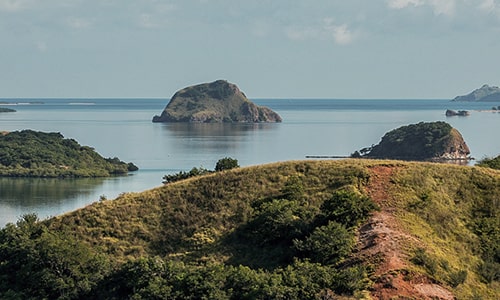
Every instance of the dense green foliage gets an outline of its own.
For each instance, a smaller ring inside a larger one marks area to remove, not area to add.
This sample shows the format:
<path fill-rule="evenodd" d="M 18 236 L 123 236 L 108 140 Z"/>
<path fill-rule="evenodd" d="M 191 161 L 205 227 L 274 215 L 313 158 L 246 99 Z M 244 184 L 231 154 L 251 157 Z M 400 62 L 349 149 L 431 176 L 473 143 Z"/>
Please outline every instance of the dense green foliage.
<path fill-rule="evenodd" d="M 217 161 L 215 168 L 215 171 L 219 171 L 228 170 L 239 167 L 238 161 L 235 159 L 229 157 L 225 157 Z"/>
<path fill-rule="evenodd" d="M 9 224 L 0 231 L 0 299 L 75 299 L 92 290 L 97 283 L 102 280 L 110 268 L 105 257 L 98 254 L 87 245 L 64 233 L 50 231 L 45 224 L 38 222 L 36 215 L 27 215 L 18 221 L 16 225 Z"/>
<path fill-rule="evenodd" d="M 176 173 L 172 174 L 167 174 L 163 176 L 163 181 L 161 181 L 165 184 L 168 184 L 182 180 L 189 178 L 208 174 L 213 172 L 210 170 L 206 169 L 202 167 L 196 168 L 198 167 L 193 167 L 190 171 L 186 172 L 184 171 L 180 171 Z"/>
<path fill-rule="evenodd" d="M 213 172 L 213 171 L 206 169 L 202 167 L 196 168 L 198 167 L 193 167 L 189 172 L 182 171 L 172 174 L 168 174 L 163 176 L 163 183 L 168 184 L 189 178 L 209 174 Z M 239 167 L 238 160 L 230 157 L 226 157 L 218 160 L 215 166 L 215 172 L 223 171 L 224 170 L 228 170 Z"/>
<path fill-rule="evenodd" d="M 360 256 L 357 238 L 360 227 L 377 207 L 367 195 L 372 168 L 387 167 L 394 169 L 384 209 L 390 208 L 418 243 L 405 244 L 406 255 L 413 266 L 400 271 L 410 275 L 426 274 L 435 282 L 446 286 L 462 299 L 497 299 L 498 278 L 500 173 L 492 169 L 423 163 L 363 160 L 290 162 L 213 172 L 193 179 L 175 182 L 146 192 L 124 194 L 112 201 L 101 201 L 80 210 L 42 222 L 36 222 L 32 216 L 25 217 L 15 225 L 9 223 L 0 233 L 0 299 L 49 298 L 56 299 L 335 299 L 340 295 L 362 297 L 379 278 L 372 272 L 380 262 Z"/>
<path fill-rule="evenodd" d="M 483 167 L 487 167 L 495 169 L 500 170 L 500 155 L 494 158 L 485 158 L 480 161 L 479 161 L 477 165 Z"/>
<path fill-rule="evenodd" d="M 76 141 L 72 139 L 66 139 L 59 133 L 50 133 L 38 132 L 30 130 L 25 130 L 21 131 L 7 133 L 0 135 L 0 176 L 33 177 L 101 177 L 126 174 L 130 171 L 134 171 L 138 168 L 131 163 L 126 163 L 121 161 L 117 158 L 104 158 L 97 153 L 93 148 L 86 146 L 82 146 Z"/>
<path fill-rule="evenodd" d="M 351 155 L 357 157 L 363 156 L 371 158 L 379 158 L 402 159 L 419 160 L 432 159 L 440 156 L 449 149 L 458 137 L 458 132 L 453 132 L 453 128 L 446 122 L 439 121 L 437 122 L 422 122 L 400 127 L 386 133 L 382 138 L 379 144 L 372 147 L 365 148 Z"/>

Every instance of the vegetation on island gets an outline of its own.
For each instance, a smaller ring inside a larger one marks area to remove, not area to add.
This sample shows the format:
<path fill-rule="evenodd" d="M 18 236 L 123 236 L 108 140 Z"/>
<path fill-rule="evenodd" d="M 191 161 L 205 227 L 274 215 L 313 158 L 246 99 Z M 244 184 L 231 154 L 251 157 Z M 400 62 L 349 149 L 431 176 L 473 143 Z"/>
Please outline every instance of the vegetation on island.
<path fill-rule="evenodd" d="M 103 177 L 115 175 L 123 175 L 138 169 L 133 163 L 126 163 L 116 158 L 105 158 L 100 155 L 92 148 L 88 146 L 83 146 L 73 139 L 66 139 L 59 133 L 47 133 L 28 130 L 8 132 L 0 133 L 0 176 L 19 177 Z"/>
<path fill-rule="evenodd" d="M 492 158 L 487 157 L 482 159 L 478 162 L 477 166 L 493 168 L 494 169 L 500 170 L 500 155 L 496 156 L 498 157 Z"/>
<path fill-rule="evenodd" d="M 15 112 L 17 111 L 13 109 L 0 107 L 0 113 L 9 112 Z"/>
<path fill-rule="evenodd" d="M 153 117 L 153 122 L 184 122 L 207 123 L 226 123 L 241 122 L 245 123 L 268 122 L 281 122 L 282 120 L 278 114 L 267 107 L 259 106 L 250 101 L 239 89 L 236 85 L 223 80 L 218 80 L 213 82 L 200 84 L 184 88 L 176 92 L 160 115 Z"/>
<path fill-rule="evenodd" d="M 466 95 L 463 95 L 455 97 L 452 101 L 471 101 L 486 102 L 490 101 L 491 102 L 496 102 L 500 101 L 500 88 L 496 86 L 490 86 L 486 84 L 485 84 L 480 88 L 476 89 L 470 93 Z"/>
<path fill-rule="evenodd" d="M 459 132 L 446 122 L 439 121 L 437 122 L 421 122 L 417 124 L 406 125 L 390 131 L 383 136 L 379 144 L 364 148 L 351 154 L 352 157 L 357 158 L 361 157 L 389 159 L 418 160 L 457 159 L 468 159 L 470 151 L 464 140 Z"/>
<path fill-rule="evenodd" d="M 15 224 L 9 224 L 0 230 L 0 299 L 328 299 L 366 298 L 382 289 L 394 293 L 401 292 L 393 280 L 400 277 L 402 282 L 441 287 L 440 292 L 448 291 L 459 299 L 499 299 L 500 235 L 500 173 L 494 169 L 438 164 L 363 159 L 359 160 L 286 162 L 212 172 L 140 193 L 126 193 L 111 201 L 104 200 L 70 213 L 40 222 L 34 215 L 25 215 Z M 391 231 L 384 231 L 383 235 L 371 237 L 370 233 L 380 224 L 373 220 L 377 215 L 393 221 Z M 387 251 L 398 251 L 401 264 L 392 269 L 384 269 L 389 263 L 384 256 Z M 389 238 L 391 246 L 374 251 L 381 238 Z M 401 238 L 392 238 L 396 229 L 402 231 Z"/>

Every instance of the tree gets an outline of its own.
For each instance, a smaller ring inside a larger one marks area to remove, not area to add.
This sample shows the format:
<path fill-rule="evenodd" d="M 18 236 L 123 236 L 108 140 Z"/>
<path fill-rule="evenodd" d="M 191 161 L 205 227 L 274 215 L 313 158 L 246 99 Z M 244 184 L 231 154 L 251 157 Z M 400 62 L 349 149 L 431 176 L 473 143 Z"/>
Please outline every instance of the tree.
<path fill-rule="evenodd" d="M 216 162 L 215 171 L 220 171 L 227 170 L 240 167 L 239 166 L 238 164 L 238 160 L 233 158 L 227 157 L 220 159 Z"/>
<path fill-rule="evenodd" d="M 35 214 L 24 215 L 16 224 L 9 224 L 0 231 L 0 299 L 71 299 L 78 298 L 85 293 L 89 292 L 105 275 L 110 269 L 108 262 L 103 256 L 97 254 L 87 245 L 64 233 L 50 230 L 44 223 L 40 222 Z"/>

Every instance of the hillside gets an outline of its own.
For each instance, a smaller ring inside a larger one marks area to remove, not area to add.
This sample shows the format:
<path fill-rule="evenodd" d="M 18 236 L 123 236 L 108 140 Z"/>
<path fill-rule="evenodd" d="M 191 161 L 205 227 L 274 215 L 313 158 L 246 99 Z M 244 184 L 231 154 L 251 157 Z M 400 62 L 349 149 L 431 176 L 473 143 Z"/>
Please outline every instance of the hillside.
<path fill-rule="evenodd" d="M 258 106 L 249 100 L 245 95 L 236 85 L 223 80 L 216 81 L 187 87 L 175 93 L 171 100 L 162 112 L 160 116 L 153 116 L 153 122 L 193 122 L 200 123 L 241 122 L 245 123 L 268 122 L 282 122 L 281 118 L 277 113 L 266 107 Z"/>
<path fill-rule="evenodd" d="M 36 295 L 55 299 L 64 293 L 67 299 L 93 298 L 106 299 L 278 299 L 498 299 L 500 295 L 499 276 L 500 210 L 500 172 L 489 168 L 411 162 L 351 159 L 338 161 L 296 161 L 233 169 L 178 181 L 141 193 L 127 193 L 114 200 L 102 201 L 68 214 L 38 223 L 35 216 L 26 216 L 15 225 L 9 225 L 0 232 L 0 297 Z"/>
<path fill-rule="evenodd" d="M 117 158 L 105 158 L 100 155 L 92 148 L 88 146 L 83 146 L 73 139 L 66 139 L 59 133 L 48 133 L 29 130 L 9 132 L 0 132 L 0 176 L 21 177 L 103 177 L 115 175 L 124 175 L 131 171 L 137 170 L 137 167 L 131 163 L 126 163 L 121 161 Z"/>
<path fill-rule="evenodd" d="M 490 86 L 486 84 L 481 87 L 482 88 L 477 89 L 466 95 L 459 96 L 455 97 L 452 101 L 468 101 L 489 102 L 499 102 L 500 100 L 500 88 L 495 86 Z"/>

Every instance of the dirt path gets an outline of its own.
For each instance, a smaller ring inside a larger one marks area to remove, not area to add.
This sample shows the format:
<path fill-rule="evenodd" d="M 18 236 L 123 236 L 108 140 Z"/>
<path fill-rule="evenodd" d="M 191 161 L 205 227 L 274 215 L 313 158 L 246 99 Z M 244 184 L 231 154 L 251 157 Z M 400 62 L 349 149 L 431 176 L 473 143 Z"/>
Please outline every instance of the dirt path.
<path fill-rule="evenodd" d="M 390 207 L 393 200 L 389 192 L 392 174 L 397 171 L 397 167 L 375 166 L 370 169 L 372 173 L 367 188 L 368 194 L 381 208 L 380 212 L 375 212 L 366 224 L 360 229 L 359 244 L 361 257 L 376 264 L 375 276 L 376 280 L 371 293 L 372 299 L 407 299 L 434 299 L 451 300 L 456 299 L 448 290 L 432 282 L 427 276 L 418 274 L 409 274 L 408 267 L 408 258 L 403 250 L 405 245 L 419 243 L 419 241 L 404 231 L 398 223 L 394 215 L 394 208 Z"/>

